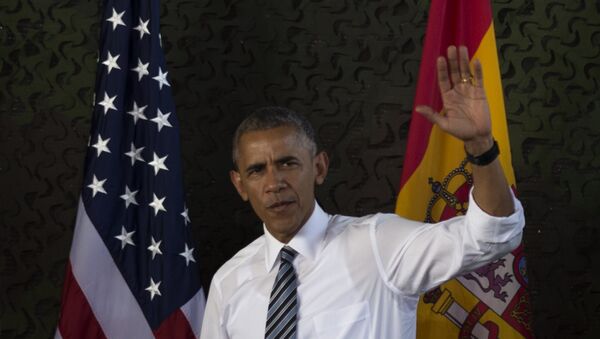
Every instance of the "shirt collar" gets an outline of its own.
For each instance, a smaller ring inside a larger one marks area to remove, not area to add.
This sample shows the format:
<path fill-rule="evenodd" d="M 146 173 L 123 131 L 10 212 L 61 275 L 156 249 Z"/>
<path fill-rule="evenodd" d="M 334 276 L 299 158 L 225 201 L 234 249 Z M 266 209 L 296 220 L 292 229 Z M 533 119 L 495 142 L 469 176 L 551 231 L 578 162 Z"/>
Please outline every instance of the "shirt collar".
<path fill-rule="evenodd" d="M 311 260 L 315 258 L 321 248 L 322 243 L 327 227 L 329 215 L 325 213 L 319 205 L 315 201 L 315 207 L 311 215 L 307 221 L 287 245 L 294 249 L 298 254 Z M 265 252 L 265 262 L 267 272 L 271 271 L 278 259 L 281 248 L 286 245 L 278 240 L 269 233 L 264 224 L 263 227 L 266 241 Z"/>

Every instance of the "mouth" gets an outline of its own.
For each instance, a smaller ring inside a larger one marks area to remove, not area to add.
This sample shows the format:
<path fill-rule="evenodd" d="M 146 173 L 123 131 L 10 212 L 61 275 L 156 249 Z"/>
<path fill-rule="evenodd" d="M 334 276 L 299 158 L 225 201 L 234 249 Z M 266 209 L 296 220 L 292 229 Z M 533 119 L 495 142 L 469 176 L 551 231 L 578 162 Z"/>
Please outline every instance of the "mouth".
<path fill-rule="evenodd" d="M 267 206 L 268 210 L 270 210 L 276 212 L 281 212 L 287 209 L 287 208 L 295 203 L 294 201 L 277 201 Z"/>

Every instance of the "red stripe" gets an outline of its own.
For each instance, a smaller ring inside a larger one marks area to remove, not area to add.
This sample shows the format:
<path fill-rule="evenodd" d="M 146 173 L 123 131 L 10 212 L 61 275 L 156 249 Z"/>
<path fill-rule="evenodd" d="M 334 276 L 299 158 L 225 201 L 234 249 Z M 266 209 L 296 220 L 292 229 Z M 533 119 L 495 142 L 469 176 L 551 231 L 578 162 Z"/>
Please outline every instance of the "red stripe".
<path fill-rule="evenodd" d="M 157 339 L 169 339 L 192 338 L 196 338 L 187 319 L 182 311 L 178 309 L 171 314 L 167 319 L 165 319 L 159 328 L 153 332 Z"/>
<path fill-rule="evenodd" d="M 61 311 L 58 327 L 61 335 L 63 339 L 74 338 L 106 338 L 99 323 L 98 323 L 88 302 L 84 294 L 74 276 L 72 272 L 71 264 L 69 261 L 66 268 L 65 280 L 63 287 L 63 291 Z"/>
<path fill-rule="evenodd" d="M 437 111 L 441 110 L 442 104 L 437 82 L 436 67 L 436 60 L 438 56 L 445 55 L 448 45 L 464 45 L 468 47 L 471 56 L 475 53 L 482 39 L 492 22 L 490 0 L 432 0 L 430 7 L 427 27 L 414 105 L 428 105 Z M 411 123 L 409 131 L 407 148 L 401 180 L 401 189 L 421 162 L 427 148 L 432 125 L 418 113 L 413 110 Z"/>

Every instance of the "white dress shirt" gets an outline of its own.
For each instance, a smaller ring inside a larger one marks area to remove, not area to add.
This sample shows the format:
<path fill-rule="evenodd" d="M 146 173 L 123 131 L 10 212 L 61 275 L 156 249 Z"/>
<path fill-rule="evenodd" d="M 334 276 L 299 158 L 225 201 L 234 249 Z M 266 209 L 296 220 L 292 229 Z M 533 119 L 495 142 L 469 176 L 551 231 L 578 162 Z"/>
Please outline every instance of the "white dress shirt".
<path fill-rule="evenodd" d="M 468 214 L 435 224 L 425 224 L 405 219 L 393 214 L 377 214 L 359 218 L 326 214 L 317 203 L 310 218 L 288 245 L 298 252 L 294 262 L 298 280 L 297 296 L 299 303 L 297 330 L 297 339 L 311 338 L 365 338 L 378 339 L 415 337 L 417 303 L 419 294 L 457 276 L 472 270 L 507 253 L 520 243 L 524 219 L 522 205 L 514 198 L 515 212 L 507 217 L 493 217 L 482 211 L 470 196 Z M 244 248 L 222 266 L 214 276 L 210 287 L 201 334 L 202 339 L 263 339 L 269 298 L 278 269 L 278 254 L 284 244 L 278 241 L 265 229 L 265 234 Z"/>

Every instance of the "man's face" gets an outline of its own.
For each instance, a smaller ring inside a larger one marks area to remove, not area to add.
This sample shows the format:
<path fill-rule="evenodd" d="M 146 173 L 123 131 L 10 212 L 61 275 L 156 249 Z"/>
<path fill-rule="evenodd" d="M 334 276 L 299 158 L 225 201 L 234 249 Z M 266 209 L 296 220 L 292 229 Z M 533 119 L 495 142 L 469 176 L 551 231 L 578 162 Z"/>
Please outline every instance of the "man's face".
<path fill-rule="evenodd" d="M 249 201 L 255 212 L 264 223 L 268 231 L 281 242 L 288 243 L 310 216 L 314 208 L 314 186 L 323 182 L 327 173 L 328 161 L 326 154 L 322 152 L 313 157 L 308 148 L 302 142 L 295 129 L 289 125 L 266 130 L 247 132 L 242 135 L 239 141 L 237 165 L 239 171 L 231 171 L 230 176 L 232 181 L 238 192 L 244 201 Z"/>

